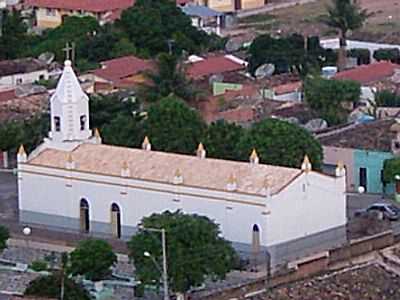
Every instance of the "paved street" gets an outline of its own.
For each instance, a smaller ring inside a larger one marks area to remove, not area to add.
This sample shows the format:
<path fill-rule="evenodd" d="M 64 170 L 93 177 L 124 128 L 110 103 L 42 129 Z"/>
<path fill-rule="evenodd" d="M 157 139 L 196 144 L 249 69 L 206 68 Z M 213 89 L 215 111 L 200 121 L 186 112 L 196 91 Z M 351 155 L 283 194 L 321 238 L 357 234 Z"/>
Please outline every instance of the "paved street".
<path fill-rule="evenodd" d="M 16 176 L 11 173 L 5 173 L 0 170 L 0 219 L 9 219 L 16 220 L 17 218 L 18 205 L 17 198 L 17 193 Z"/>

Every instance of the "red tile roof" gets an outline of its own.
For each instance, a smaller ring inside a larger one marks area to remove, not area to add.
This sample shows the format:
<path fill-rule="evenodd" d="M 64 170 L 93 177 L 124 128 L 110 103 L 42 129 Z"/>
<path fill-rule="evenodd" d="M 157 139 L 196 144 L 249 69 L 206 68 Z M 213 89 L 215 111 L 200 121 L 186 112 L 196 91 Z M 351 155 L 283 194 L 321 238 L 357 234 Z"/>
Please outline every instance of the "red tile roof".
<path fill-rule="evenodd" d="M 340 72 L 335 75 L 334 79 L 341 79 L 358 81 L 362 84 L 372 83 L 377 81 L 382 80 L 393 75 L 395 70 L 396 69 L 400 69 L 400 65 L 394 64 L 387 61 L 375 63 L 368 65 L 364 65 L 357 67 L 353 69 Z"/>
<path fill-rule="evenodd" d="M 198 79 L 202 77 L 209 76 L 215 74 L 220 74 L 225 72 L 229 72 L 242 70 L 246 68 L 246 66 L 232 60 L 224 56 L 216 56 L 214 57 L 208 57 L 201 61 L 196 62 L 192 63 L 188 66 L 187 71 L 188 76 L 194 79 Z"/>
<path fill-rule="evenodd" d="M 293 82 L 280 85 L 273 87 L 275 94 L 279 95 L 296 92 L 302 87 L 302 82 L 300 81 L 296 81 L 298 82 Z"/>
<path fill-rule="evenodd" d="M 103 78 L 116 84 L 122 83 L 122 81 L 128 77 L 135 75 L 153 68 L 153 63 L 149 60 L 145 60 L 138 58 L 134 56 L 126 56 L 102 62 L 103 68 L 97 69 L 92 72 L 96 76 Z"/>
<path fill-rule="evenodd" d="M 239 123 L 245 123 L 250 122 L 255 120 L 256 114 L 255 110 L 251 107 L 247 106 L 243 107 L 239 107 L 235 109 L 227 110 L 219 113 L 219 118 L 223 119 L 228 122 Z"/>
<path fill-rule="evenodd" d="M 122 9 L 126 9 L 134 4 L 134 0 L 26 0 L 25 4 L 28 6 L 37 7 L 48 8 L 61 9 L 76 10 L 80 10 L 92 12 L 104 12 Z"/>

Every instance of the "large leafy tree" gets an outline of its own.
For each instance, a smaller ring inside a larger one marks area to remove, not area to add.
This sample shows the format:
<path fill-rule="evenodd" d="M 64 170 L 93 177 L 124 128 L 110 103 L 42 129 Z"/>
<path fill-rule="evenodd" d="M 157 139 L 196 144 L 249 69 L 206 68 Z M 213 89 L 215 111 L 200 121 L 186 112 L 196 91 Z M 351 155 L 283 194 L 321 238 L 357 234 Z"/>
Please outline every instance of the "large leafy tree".
<path fill-rule="evenodd" d="M 97 281 L 103 279 L 111 273 L 111 267 L 117 260 L 117 258 L 113 251 L 111 246 L 106 241 L 95 239 L 86 239 L 88 240 L 81 241 L 78 246 L 70 255 L 70 261 L 69 272 L 73 275 L 82 275 L 90 280 Z"/>
<path fill-rule="evenodd" d="M 150 106 L 147 119 L 145 123 L 145 132 L 149 137 L 153 147 L 157 150 L 171 152 L 191 154 L 195 153 L 197 146 L 200 141 L 206 126 L 197 112 L 188 106 L 181 99 L 174 97 L 167 97 Z"/>
<path fill-rule="evenodd" d="M 246 130 L 242 127 L 233 123 L 228 123 L 222 120 L 219 120 L 209 125 L 206 131 L 203 139 L 203 143 L 207 152 L 208 157 L 223 159 L 236 160 L 240 159 L 240 155 L 238 152 L 238 145 L 240 140 L 245 131 Z"/>
<path fill-rule="evenodd" d="M 0 27 L 0 59 L 13 59 L 21 56 L 26 51 L 27 41 L 28 43 L 27 27 L 22 17 L 20 12 L 16 10 L 10 11 L 4 10 L 6 11 L 0 10 L 0 15 L 1 13 L 0 19 L 2 19 L 2 23 Z"/>
<path fill-rule="evenodd" d="M 143 84 L 139 92 L 139 93 L 144 100 L 148 102 L 154 102 L 170 95 L 175 95 L 187 101 L 195 98 L 198 93 L 190 81 L 186 77 L 185 70 L 183 64 L 179 62 L 178 57 L 164 53 L 163 53 L 158 56 L 156 70 L 150 71 L 147 75 L 148 81 Z"/>
<path fill-rule="evenodd" d="M 239 150 L 243 159 L 248 159 L 253 148 L 255 148 L 259 154 L 260 162 L 268 164 L 299 168 L 301 166 L 304 156 L 308 155 L 314 168 L 320 168 L 323 156 L 322 152 L 322 148 L 319 142 L 308 132 L 304 129 L 296 125 L 283 121 L 275 119 L 266 119 L 253 125 L 250 129 L 242 138 L 239 145 Z"/>
<path fill-rule="evenodd" d="M 172 52 L 179 53 L 184 49 L 190 52 L 195 52 L 208 44 L 208 37 L 206 33 L 197 29 L 193 26 L 189 17 L 185 15 L 179 7 L 177 7 L 175 2 L 167 0 L 138 0 L 133 7 L 129 8 L 122 13 L 121 19 L 117 22 L 117 26 L 127 33 L 131 41 L 143 56 L 154 56 L 162 52 L 166 52 L 170 51 L 170 46 Z"/>
<path fill-rule="evenodd" d="M 180 211 L 172 212 L 167 211 L 161 214 L 154 214 L 143 219 L 141 223 L 142 227 L 166 229 L 166 233 L 168 272 L 170 287 L 174 292 L 179 292 L 184 293 L 192 287 L 200 286 L 207 278 L 212 279 L 222 279 L 233 267 L 236 258 L 236 254 L 229 242 L 220 237 L 220 231 L 219 226 L 206 217 L 195 215 L 190 215 L 184 214 Z M 144 284 L 151 284 L 154 282 L 160 282 L 161 276 L 162 249 L 161 238 L 153 233 L 143 230 L 132 237 L 128 244 L 130 256 L 134 261 L 136 269 L 136 277 Z M 153 258 L 144 256 L 144 252 L 149 252 Z"/>
<path fill-rule="evenodd" d="M 335 29 L 339 32 L 339 38 L 340 46 L 338 60 L 338 69 L 343 70 L 346 65 L 346 45 L 347 35 L 350 30 L 356 30 L 361 28 L 366 20 L 370 15 L 366 9 L 362 9 L 359 5 L 357 0 L 332 0 L 331 5 L 327 7 L 327 15 L 324 20 L 325 24 Z"/>
<path fill-rule="evenodd" d="M 0 254 L 7 246 L 7 241 L 9 237 L 9 232 L 7 228 L 3 226 L 0 225 Z"/>
<path fill-rule="evenodd" d="M 304 82 L 304 91 L 307 104 L 319 117 L 326 120 L 331 125 L 347 122 L 348 115 L 351 110 L 351 106 L 359 100 L 361 92 L 361 88 L 358 82 L 347 80 L 331 80 L 313 76 L 308 76 Z"/>

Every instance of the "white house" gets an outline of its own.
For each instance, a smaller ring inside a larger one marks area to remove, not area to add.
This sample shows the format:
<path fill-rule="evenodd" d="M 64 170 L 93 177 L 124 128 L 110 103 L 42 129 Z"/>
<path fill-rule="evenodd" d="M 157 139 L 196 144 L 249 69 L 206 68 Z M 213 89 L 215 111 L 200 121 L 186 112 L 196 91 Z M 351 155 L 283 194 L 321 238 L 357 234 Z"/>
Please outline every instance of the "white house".
<path fill-rule="evenodd" d="M 189 3 L 181 7 L 182 11 L 192 19 L 192 25 L 201 29 L 208 33 L 214 33 L 220 36 L 221 32 L 221 28 L 223 21 L 224 14 L 218 11 L 212 9 L 206 6 L 200 5 Z"/>
<path fill-rule="evenodd" d="M 93 135 L 89 129 L 88 99 L 81 89 L 68 60 L 57 88 L 51 99 L 51 131 L 48 139 L 28 156 L 22 146 L 18 154 L 18 172 L 20 221 L 27 224 L 38 224 L 101 235 L 112 235 L 117 238 L 129 238 L 135 231 L 142 218 L 156 212 L 181 210 L 187 213 L 194 213 L 207 216 L 220 225 L 222 235 L 238 249 L 246 251 L 257 249 L 267 249 L 271 255 L 273 264 L 310 252 L 325 249 L 345 241 L 346 209 L 345 182 L 345 169 L 339 164 L 335 176 L 328 176 L 312 170 L 311 164 L 306 156 L 301 169 L 288 168 L 261 164 L 255 150 L 251 154 L 249 163 L 207 158 L 205 148 L 200 144 L 196 155 L 184 155 L 152 151 L 149 139 L 145 138 L 141 150 L 102 144 L 98 130 Z"/>
<path fill-rule="evenodd" d="M 45 80 L 49 79 L 49 74 L 48 67 L 46 63 L 34 58 L 22 58 L 24 59 L 8 60 L 0 61 L 0 85 L 14 86 L 18 85 L 27 84 L 33 83 L 38 80 Z"/>

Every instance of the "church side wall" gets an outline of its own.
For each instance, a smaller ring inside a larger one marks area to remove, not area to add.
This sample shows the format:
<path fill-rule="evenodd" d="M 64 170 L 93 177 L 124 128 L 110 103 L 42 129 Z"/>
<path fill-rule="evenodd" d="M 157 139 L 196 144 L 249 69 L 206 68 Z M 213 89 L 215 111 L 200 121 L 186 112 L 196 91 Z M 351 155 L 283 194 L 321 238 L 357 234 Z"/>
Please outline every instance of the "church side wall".
<path fill-rule="evenodd" d="M 293 259 L 319 251 L 324 250 L 339 244 L 343 244 L 346 240 L 346 209 L 345 176 L 337 178 L 324 175 L 313 172 L 308 174 L 304 173 L 278 195 L 274 195 L 268 203 L 268 208 L 271 212 L 267 217 L 267 222 L 266 226 L 267 230 L 266 237 L 268 247 L 272 255 L 283 260 L 288 260 Z"/>
<path fill-rule="evenodd" d="M 35 223 L 66 228 L 73 230 L 79 230 L 79 210 L 80 199 L 84 198 L 89 202 L 90 228 L 94 233 L 111 234 L 111 206 L 114 202 L 120 207 L 122 224 L 122 234 L 124 238 L 129 238 L 135 231 L 137 225 L 143 217 L 167 210 L 173 211 L 180 209 L 187 213 L 194 213 L 207 216 L 219 224 L 224 237 L 233 242 L 237 248 L 249 251 L 252 240 L 252 230 L 254 225 L 259 226 L 261 234 L 260 245 L 266 245 L 262 234 L 265 229 L 265 197 L 200 189 L 189 187 L 170 185 L 146 181 L 140 181 L 118 177 L 113 177 L 62 170 L 51 169 L 22 164 L 20 175 L 20 217 L 22 222 Z"/>

